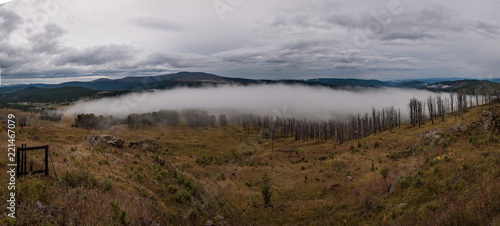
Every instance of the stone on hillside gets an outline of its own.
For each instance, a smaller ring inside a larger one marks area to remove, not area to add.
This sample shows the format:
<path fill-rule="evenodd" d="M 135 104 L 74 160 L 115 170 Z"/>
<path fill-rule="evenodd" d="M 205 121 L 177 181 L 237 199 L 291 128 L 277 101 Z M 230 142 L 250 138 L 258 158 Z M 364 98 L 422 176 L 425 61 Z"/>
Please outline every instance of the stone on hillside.
<path fill-rule="evenodd" d="M 489 133 L 487 132 L 492 132 L 495 127 L 495 121 L 494 123 L 493 113 L 490 111 L 486 111 L 486 110 L 482 112 L 480 118 L 480 132 Z"/>
<path fill-rule="evenodd" d="M 457 124 L 452 128 L 453 132 L 458 133 L 462 133 L 467 131 L 468 127 L 466 124 L 462 123 L 461 124 Z"/>
<path fill-rule="evenodd" d="M 161 158 L 157 157 L 159 156 L 154 156 L 153 159 L 154 162 L 158 164 L 163 166 L 164 164 L 165 166 L 165 160 Z"/>
<path fill-rule="evenodd" d="M 92 145 L 96 145 L 100 143 L 105 143 L 114 146 L 114 147 L 123 148 L 124 142 L 122 139 L 109 135 L 105 134 L 98 135 L 96 134 L 92 134 L 89 139 L 89 141 Z"/>
<path fill-rule="evenodd" d="M 426 132 L 421 133 L 420 136 L 423 143 L 423 144 L 427 145 L 437 141 L 438 140 L 442 137 L 442 134 L 440 130 L 436 128 L 433 129 Z"/>

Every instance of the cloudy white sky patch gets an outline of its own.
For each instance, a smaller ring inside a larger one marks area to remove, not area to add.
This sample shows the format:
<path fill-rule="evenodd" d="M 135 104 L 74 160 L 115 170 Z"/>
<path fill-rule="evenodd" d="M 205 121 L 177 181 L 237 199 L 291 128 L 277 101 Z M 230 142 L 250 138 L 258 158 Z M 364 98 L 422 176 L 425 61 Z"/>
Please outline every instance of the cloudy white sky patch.
<path fill-rule="evenodd" d="M 46 79 L 86 80 L 85 76 L 117 78 L 132 75 L 154 75 L 179 71 L 202 71 L 226 76 L 270 79 L 328 77 L 390 79 L 409 78 L 450 77 L 499 78 L 500 66 L 497 62 L 500 57 L 500 1 L 494 0 L 465 1 L 437 0 L 414 1 L 406 0 L 363 0 L 353 1 L 315 0 L 311 1 L 291 0 L 264 1 L 260 0 L 146 0 L 85 0 L 17 0 L 0 6 L 0 60 L 3 82 L 10 82 Z"/>

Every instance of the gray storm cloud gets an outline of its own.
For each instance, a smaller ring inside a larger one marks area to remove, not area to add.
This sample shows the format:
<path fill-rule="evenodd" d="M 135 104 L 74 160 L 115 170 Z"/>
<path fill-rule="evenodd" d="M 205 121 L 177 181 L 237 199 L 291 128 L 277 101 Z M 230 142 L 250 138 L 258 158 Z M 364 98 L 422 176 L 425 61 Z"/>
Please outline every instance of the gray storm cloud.
<path fill-rule="evenodd" d="M 335 90 L 328 88 L 288 85 L 277 85 L 229 86 L 197 88 L 178 88 L 170 90 L 128 94 L 120 97 L 99 99 L 90 101 L 81 101 L 65 111 L 70 114 L 91 113 L 98 115 L 112 115 L 122 117 L 132 113 L 144 113 L 158 111 L 164 109 L 172 110 L 195 109 L 203 109 L 212 114 L 248 113 L 261 115 L 287 117 L 291 117 L 300 119 L 325 120 L 346 117 L 359 114 L 363 114 L 371 112 L 372 107 L 379 109 L 392 106 L 401 109 L 402 115 L 406 115 L 408 101 L 413 97 L 422 100 L 430 96 L 435 96 L 439 94 L 421 90 L 392 88 L 376 89 L 364 89 L 359 91 L 345 90 Z"/>

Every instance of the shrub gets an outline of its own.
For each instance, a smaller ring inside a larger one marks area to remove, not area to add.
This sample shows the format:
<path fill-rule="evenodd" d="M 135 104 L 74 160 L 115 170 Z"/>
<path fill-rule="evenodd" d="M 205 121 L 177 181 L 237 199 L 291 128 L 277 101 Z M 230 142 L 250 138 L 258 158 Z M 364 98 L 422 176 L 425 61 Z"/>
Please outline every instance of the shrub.
<path fill-rule="evenodd" d="M 263 185 L 261 191 L 263 197 L 264 205 L 265 207 L 270 206 L 272 194 L 271 187 L 271 180 L 268 174 L 266 173 L 264 173 L 262 177 L 263 183 Z"/>
<path fill-rule="evenodd" d="M 113 181 L 111 179 L 107 178 L 103 180 L 102 185 L 102 189 L 106 192 L 112 190 L 112 189 L 114 185 L 113 186 Z"/>
<path fill-rule="evenodd" d="M 440 160 L 436 158 L 432 158 L 430 157 L 426 159 L 427 164 L 432 167 L 436 165 L 439 161 Z"/>
<path fill-rule="evenodd" d="M 97 182 L 96 178 L 92 174 L 85 170 L 81 170 L 83 171 L 67 171 L 62 175 L 61 180 L 65 185 L 73 188 L 78 187 L 92 188 L 96 187 L 97 183 Z"/>
<path fill-rule="evenodd" d="M 23 178 L 22 177 L 22 182 L 18 183 L 19 184 L 15 187 L 20 191 L 16 192 L 16 195 L 20 195 L 16 199 L 22 200 L 26 202 L 39 200 L 43 201 L 47 199 L 49 196 L 48 191 L 48 187 L 46 182 L 40 178 L 28 176 Z"/>
<path fill-rule="evenodd" d="M 420 177 L 418 176 L 413 179 L 413 183 L 414 187 L 418 188 L 422 186 L 423 184 L 423 179 Z"/>
<path fill-rule="evenodd" d="M 397 180 L 401 187 L 404 188 L 408 187 L 408 179 L 406 177 L 400 176 Z"/>
<path fill-rule="evenodd" d="M 481 144 L 480 143 L 480 142 L 477 135 L 476 131 L 472 131 L 472 133 L 469 137 L 469 142 L 474 145 L 476 146 Z"/>
<path fill-rule="evenodd" d="M 385 180 L 386 180 L 389 172 L 389 168 L 388 167 L 384 167 L 381 171 L 382 172 L 380 172 L 384 179 Z"/>
<path fill-rule="evenodd" d="M 333 161 L 332 165 L 332 169 L 337 172 L 339 172 L 348 165 L 345 162 L 341 161 Z"/>
<path fill-rule="evenodd" d="M 120 209 L 119 203 L 111 202 L 110 201 L 111 208 L 112 206 L 113 215 L 112 217 L 114 221 L 115 221 L 122 225 L 126 225 L 127 224 L 126 219 L 126 211 Z"/>
<path fill-rule="evenodd" d="M 172 194 L 174 194 L 178 192 L 178 190 L 175 186 L 169 185 L 167 188 L 168 192 Z"/>
<path fill-rule="evenodd" d="M 303 157 L 298 160 L 296 161 L 291 161 L 292 164 L 296 164 L 304 162 L 307 163 L 308 161 L 304 158 L 306 157 Z"/>
<path fill-rule="evenodd" d="M 99 166 L 108 165 L 109 167 L 110 163 L 108 160 L 99 160 L 98 163 Z"/>
<path fill-rule="evenodd" d="M 226 179 L 225 174 L 223 171 L 216 179 L 218 181 L 222 181 L 220 180 L 224 181 Z"/>
<path fill-rule="evenodd" d="M 190 219 L 191 220 L 195 220 L 197 218 L 201 211 L 201 206 L 199 202 L 197 201 L 196 201 L 192 203 L 192 207 L 191 208 L 187 214 L 186 218 Z"/>
<path fill-rule="evenodd" d="M 174 195 L 174 199 L 177 203 L 182 204 L 183 204 L 190 200 L 191 196 L 190 195 L 187 191 L 182 190 L 175 193 L 177 194 Z"/>
<path fill-rule="evenodd" d="M 256 152 L 254 151 L 246 151 L 242 153 L 244 156 L 250 156 L 254 154 Z"/>
<path fill-rule="evenodd" d="M 216 161 L 215 157 L 211 156 L 207 157 L 203 156 L 205 157 L 199 158 L 197 159 L 196 162 L 198 165 L 203 166 L 207 166 L 212 164 L 216 162 Z"/>

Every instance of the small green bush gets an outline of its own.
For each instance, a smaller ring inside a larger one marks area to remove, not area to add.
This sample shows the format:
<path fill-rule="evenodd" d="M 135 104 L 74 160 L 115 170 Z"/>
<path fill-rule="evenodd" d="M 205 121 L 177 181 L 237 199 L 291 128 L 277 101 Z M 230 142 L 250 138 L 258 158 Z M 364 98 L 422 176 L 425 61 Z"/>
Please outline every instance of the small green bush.
<path fill-rule="evenodd" d="M 34 201 L 39 200 L 44 201 L 49 197 L 48 190 L 48 186 L 46 182 L 40 178 L 36 177 L 26 176 L 27 177 L 23 177 L 16 187 L 17 190 L 18 188 L 18 192 L 15 194 L 19 196 L 16 198 L 25 202 Z"/>
<path fill-rule="evenodd" d="M 262 197 L 263 195 L 264 206 L 269 206 L 271 202 L 272 193 L 271 188 L 271 180 L 268 174 L 266 173 L 264 173 L 262 177 L 263 183 L 262 183 L 263 185 L 261 189 Z"/>
<path fill-rule="evenodd" d="M 408 185 L 408 179 L 406 177 L 400 176 L 397 180 L 401 187 L 401 188 L 405 188 L 408 187 L 409 183 Z"/>
<path fill-rule="evenodd" d="M 174 196 L 174 199 L 177 203 L 182 204 L 183 204 L 189 201 L 191 197 L 189 193 L 187 191 L 183 190 L 176 192 Z"/>
<path fill-rule="evenodd" d="M 99 166 L 107 165 L 110 166 L 110 162 L 107 160 L 99 160 L 98 163 Z"/>
<path fill-rule="evenodd" d="M 109 178 L 107 178 L 103 180 L 101 185 L 102 189 L 106 192 L 112 190 L 113 186 L 114 186 L 113 181 Z"/>
<path fill-rule="evenodd" d="M 422 186 L 423 184 L 423 179 L 420 177 L 418 176 L 413 179 L 413 183 L 414 187 L 418 188 Z"/>
<path fill-rule="evenodd" d="M 389 172 L 389 168 L 388 167 L 384 167 L 381 171 L 382 172 L 380 172 L 384 179 L 385 180 L 386 180 Z"/>
<path fill-rule="evenodd" d="M 62 175 L 61 179 L 62 183 L 69 187 L 74 188 L 79 187 L 92 188 L 96 187 L 97 183 L 97 181 L 93 174 L 92 174 L 85 170 L 81 170 L 83 171 L 67 171 Z"/>
<path fill-rule="evenodd" d="M 126 225 L 127 224 L 126 219 L 126 211 L 122 210 L 121 209 L 119 203 L 111 202 L 110 201 L 111 208 L 112 206 L 113 215 L 112 217 L 114 221 L 122 225 Z"/>
<path fill-rule="evenodd" d="M 169 185 L 167 188 L 168 192 L 172 194 L 176 194 L 178 191 L 178 190 L 175 186 Z"/>

